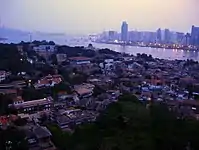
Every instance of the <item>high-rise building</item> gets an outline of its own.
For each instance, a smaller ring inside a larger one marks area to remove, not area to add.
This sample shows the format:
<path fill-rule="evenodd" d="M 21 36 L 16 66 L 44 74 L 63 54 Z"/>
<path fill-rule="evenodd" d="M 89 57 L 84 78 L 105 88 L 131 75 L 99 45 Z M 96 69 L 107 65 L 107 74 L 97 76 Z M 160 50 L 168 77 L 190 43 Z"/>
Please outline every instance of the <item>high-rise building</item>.
<path fill-rule="evenodd" d="M 113 41 L 117 39 L 117 32 L 115 31 L 109 31 L 108 33 L 108 37 L 110 41 Z"/>
<path fill-rule="evenodd" d="M 171 34 L 169 29 L 165 29 L 164 34 L 164 42 L 166 43 L 170 43 L 171 38 Z"/>
<path fill-rule="evenodd" d="M 177 32 L 173 31 L 170 31 L 170 38 L 169 43 L 172 44 L 178 44 L 177 37 Z"/>
<path fill-rule="evenodd" d="M 142 41 L 146 43 L 154 43 L 156 40 L 156 36 L 157 38 L 156 32 L 143 31 L 142 33 L 143 37 L 142 35 Z"/>
<path fill-rule="evenodd" d="M 121 41 L 126 42 L 128 41 L 128 26 L 127 22 L 124 21 L 122 24 L 121 29 Z"/>
<path fill-rule="evenodd" d="M 191 41 L 190 39 L 191 45 L 199 45 L 199 27 L 192 26 L 191 35 Z"/>
<path fill-rule="evenodd" d="M 184 44 L 186 45 L 190 45 L 191 43 L 191 37 L 190 33 L 186 33 L 188 34 L 185 34 L 185 39 Z"/>
<path fill-rule="evenodd" d="M 162 32 L 160 28 L 157 30 L 157 42 L 161 42 L 162 40 Z"/>
<path fill-rule="evenodd" d="M 132 42 L 138 42 L 139 40 L 139 34 L 138 36 L 139 32 L 137 31 L 129 31 L 128 34 L 128 40 Z"/>
<path fill-rule="evenodd" d="M 183 40 L 185 36 L 185 34 L 180 32 L 176 32 L 176 40 L 178 44 L 183 44 Z"/>

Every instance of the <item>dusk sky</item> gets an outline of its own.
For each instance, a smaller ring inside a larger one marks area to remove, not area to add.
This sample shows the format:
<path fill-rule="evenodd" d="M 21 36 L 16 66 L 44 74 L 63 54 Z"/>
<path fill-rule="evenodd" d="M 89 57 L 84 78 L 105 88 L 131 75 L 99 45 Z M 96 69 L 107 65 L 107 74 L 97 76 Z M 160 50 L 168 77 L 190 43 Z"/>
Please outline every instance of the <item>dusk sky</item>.
<path fill-rule="evenodd" d="M 199 26 L 199 0 L 0 0 L 0 13 L 1 21 L 4 26 L 29 31 L 58 32 L 62 32 L 72 34 L 80 34 L 100 32 L 104 30 L 115 30 L 120 31 L 121 21 L 127 21 L 129 25 L 129 29 L 146 30 L 155 30 L 160 27 L 163 28 L 168 28 L 179 31 L 188 32 L 190 31 L 191 25 Z"/>

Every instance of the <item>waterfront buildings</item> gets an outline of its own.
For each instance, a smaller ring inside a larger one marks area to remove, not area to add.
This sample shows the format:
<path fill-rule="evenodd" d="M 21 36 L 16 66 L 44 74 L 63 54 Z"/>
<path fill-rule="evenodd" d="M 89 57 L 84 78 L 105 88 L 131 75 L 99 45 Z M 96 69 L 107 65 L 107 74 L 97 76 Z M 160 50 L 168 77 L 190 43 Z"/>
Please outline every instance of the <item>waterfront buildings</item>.
<path fill-rule="evenodd" d="M 169 43 L 170 43 L 171 38 L 171 34 L 169 29 L 165 29 L 164 32 L 164 42 L 168 44 Z"/>
<path fill-rule="evenodd" d="M 157 38 L 156 32 L 152 32 L 147 31 L 143 32 L 143 36 L 142 39 L 143 37 L 142 42 L 147 43 L 155 43 L 156 41 L 156 36 Z"/>
<path fill-rule="evenodd" d="M 108 34 L 108 39 L 109 41 L 113 41 L 118 39 L 117 36 L 117 32 L 115 31 L 109 31 Z"/>
<path fill-rule="evenodd" d="M 157 30 L 157 42 L 159 42 L 159 44 L 162 40 L 162 32 L 160 28 Z"/>
<path fill-rule="evenodd" d="M 127 22 L 124 21 L 122 24 L 121 29 L 121 41 L 126 42 L 128 41 L 128 26 Z"/>
<path fill-rule="evenodd" d="M 157 44 L 161 44 L 161 46 L 166 47 L 173 46 L 174 44 L 181 47 L 186 46 L 192 47 L 195 46 L 199 46 L 199 27 L 192 26 L 191 33 L 188 33 L 186 34 L 182 32 L 173 31 L 169 29 L 163 29 L 159 28 L 155 31 L 141 31 L 133 30 L 129 31 L 127 22 L 126 21 L 122 22 L 121 31 L 119 34 L 117 31 L 110 30 L 101 34 L 97 40 L 98 42 L 102 42 L 106 43 L 107 42 L 111 43 L 122 44 L 122 43 L 135 45 L 138 44 L 144 45 L 151 44 L 149 45 Z"/>
<path fill-rule="evenodd" d="M 191 34 L 189 33 L 188 32 L 185 36 L 185 45 L 190 45 L 191 43 Z"/>
<path fill-rule="evenodd" d="M 191 44 L 191 45 L 195 45 L 195 46 L 199 45 L 199 27 L 192 26 L 191 33 L 191 42 L 190 40 Z"/>
<path fill-rule="evenodd" d="M 185 34 L 181 32 L 176 32 L 176 39 L 178 44 L 184 44 L 183 38 L 184 39 L 185 38 Z"/>

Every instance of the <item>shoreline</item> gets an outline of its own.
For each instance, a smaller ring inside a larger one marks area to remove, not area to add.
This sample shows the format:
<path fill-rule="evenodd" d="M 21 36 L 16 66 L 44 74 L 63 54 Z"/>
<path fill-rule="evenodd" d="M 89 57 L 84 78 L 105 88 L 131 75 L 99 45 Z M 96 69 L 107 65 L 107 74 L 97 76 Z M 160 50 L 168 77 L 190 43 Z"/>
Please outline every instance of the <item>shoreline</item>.
<path fill-rule="evenodd" d="M 98 43 L 110 45 L 114 45 L 125 46 L 140 47 L 148 47 L 149 48 L 160 49 L 158 48 L 162 49 L 177 50 L 193 51 L 195 51 L 199 52 L 199 49 L 195 49 L 186 47 L 182 48 L 183 47 L 179 48 L 174 47 L 176 48 L 169 47 L 155 46 L 144 45 L 134 44 L 124 44 L 120 43 L 108 42 L 94 41 L 92 42 L 97 43 Z"/>

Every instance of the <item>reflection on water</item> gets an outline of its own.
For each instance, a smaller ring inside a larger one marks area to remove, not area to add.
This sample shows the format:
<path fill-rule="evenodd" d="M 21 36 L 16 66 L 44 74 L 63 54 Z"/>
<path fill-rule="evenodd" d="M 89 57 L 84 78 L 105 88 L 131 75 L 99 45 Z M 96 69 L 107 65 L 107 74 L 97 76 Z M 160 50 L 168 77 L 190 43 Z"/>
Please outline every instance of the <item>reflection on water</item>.
<path fill-rule="evenodd" d="M 71 37 L 61 36 L 48 36 L 50 35 L 45 36 L 37 35 L 32 36 L 34 37 L 33 40 L 44 40 L 44 39 L 48 41 L 50 40 L 54 41 L 58 44 L 73 46 L 88 46 L 88 44 L 92 43 L 94 47 L 99 48 L 108 48 L 115 51 L 123 53 L 127 53 L 135 55 L 138 53 L 144 53 L 149 55 L 149 54 L 156 58 L 169 59 L 180 59 L 182 60 L 191 59 L 199 61 L 199 59 L 198 52 L 192 51 L 179 50 L 171 49 L 161 49 L 142 47 L 123 46 L 109 44 L 93 43 L 88 40 L 76 40 L 72 39 L 71 41 Z M 24 37 L 17 37 L 17 41 L 13 39 L 9 39 L 8 43 L 11 42 L 17 43 L 23 40 L 24 41 L 28 41 L 29 36 L 28 35 L 27 39 Z"/>
<path fill-rule="evenodd" d="M 156 58 L 167 59 L 175 59 L 184 60 L 191 59 L 199 61 L 199 59 L 198 52 L 194 51 L 190 51 L 173 49 L 153 48 L 143 47 L 123 46 L 108 44 L 96 43 L 92 43 L 94 47 L 99 48 L 108 48 L 115 51 L 123 53 L 123 52 L 135 55 L 138 53 L 144 53 L 150 55 L 151 55 Z M 85 43 L 67 43 L 71 46 L 75 46 L 79 45 L 84 46 L 88 46 L 89 43 L 83 42 Z"/>

